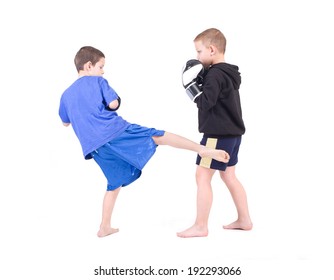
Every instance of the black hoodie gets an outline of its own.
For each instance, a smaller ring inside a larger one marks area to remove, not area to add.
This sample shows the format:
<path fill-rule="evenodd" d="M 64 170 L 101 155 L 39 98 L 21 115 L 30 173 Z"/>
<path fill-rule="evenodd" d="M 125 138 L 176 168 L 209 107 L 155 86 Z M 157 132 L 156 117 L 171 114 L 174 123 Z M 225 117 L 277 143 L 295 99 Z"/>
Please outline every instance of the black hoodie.
<path fill-rule="evenodd" d="M 203 92 L 195 101 L 199 110 L 198 109 L 199 132 L 212 137 L 231 137 L 243 135 L 245 132 L 245 128 L 242 116 L 242 112 L 239 93 L 239 89 L 241 82 L 241 76 L 239 72 L 238 66 L 226 63 L 219 63 L 211 66 L 204 75 L 203 86 Z"/>

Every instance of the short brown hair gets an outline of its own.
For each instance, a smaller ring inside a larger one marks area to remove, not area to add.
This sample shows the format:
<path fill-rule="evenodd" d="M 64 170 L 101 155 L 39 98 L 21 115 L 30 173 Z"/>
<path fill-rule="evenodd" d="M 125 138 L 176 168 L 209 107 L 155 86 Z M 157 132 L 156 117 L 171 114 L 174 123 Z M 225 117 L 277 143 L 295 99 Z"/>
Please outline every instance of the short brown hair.
<path fill-rule="evenodd" d="M 202 41 L 203 44 L 207 47 L 211 46 L 209 45 L 214 45 L 218 50 L 220 52 L 225 53 L 226 45 L 226 39 L 223 33 L 219 30 L 215 28 L 210 28 L 202 32 L 195 37 L 194 42 L 197 41 Z"/>
<path fill-rule="evenodd" d="M 93 47 L 89 46 L 84 46 L 78 51 L 74 59 L 74 61 L 77 71 L 83 70 L 84 64 L 90 61 L 93 65 L 94 66 L 101 58 L 105 58 L 104 54 L 99 50 Z"/>

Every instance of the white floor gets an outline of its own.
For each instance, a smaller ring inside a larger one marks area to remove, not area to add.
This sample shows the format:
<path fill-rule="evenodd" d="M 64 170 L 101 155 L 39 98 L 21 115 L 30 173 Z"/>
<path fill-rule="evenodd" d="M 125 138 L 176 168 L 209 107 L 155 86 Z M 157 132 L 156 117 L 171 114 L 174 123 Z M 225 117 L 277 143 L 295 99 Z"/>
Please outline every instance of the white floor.
<path fill-rule="evenodd" d="M 194 218 L 195 186 L 192 180 L 192 166 L 181 172 L 171 166 L 168 170 L 162 160 L 174 155 L 168 147 L 159 147 L 159 150 L 137 182 L 121 191 L 114 214 L 113 226 L 121 228 L 119 233 L 102 239 L 95 237 L 100 220 L 101 203 L 104 191 L 102 185 L 94 187 L 94 181 L 99 182 L 101 177 L 94 163 L 82 162 L 83 171 L 74 170 L 72 177 L 52 177 L 49 182 L 43 178 L 44 185 L 36 178 L 38 192 L 33 189 L 10 190 L 11 198 L 17 197 L 17 204 L 7 204 L 7 216 L 3 212 L 1 245 L 4 265 L 7 279 L 18 279 L 32 274 L 36 279 L 57 279 L 65 277 L 69 279 L 103 279 L 107 277 L 93 275 L 96 268 L 145 269 L 151 266 L 156 270 L 162 268 L 179 270 L 179 276 L 174 279 L 188 279 L 188 268 L 205 266 L 239 268 L 242 273 L 237 279 L 281 279 L 285 277 L 303 278 L 310 275 L 330 280 L 333 274 L 331 270 L 333 244 L 332 240 L 333 228 L 331 224 L 325 224 L 326 206 L 316 202 L 317 196 L 311 197 L 305 190 L 303 198 L 298 198 L 295 191 L 290 191 L 291 198 L 284 193 L 289 191 L 283 185 L 279 192 L 277 182 L 273 182 L 272 186 L 255 185 L 253 178 L 248 182 L 241 176 L 248 191 L 254 228 L 251 232 L 222 230 L 222 224 L 230 222 L 235 218 L 235 209 L 225 188 L 215 176 L 213 181 L 214 201 L 210 219 L 210 232 L 208 237 L 202 238 L 183 239 L 176 237 L 176 232 L 190 226 Z M 189 160 L 187 152 L 180 152 L 186 154 L 181 162 Z M 175 175 L 167 177 L 164 173 L 173 171 Z M 125 276 L 113 276 L 114 279 L 125 279 Z M 291 205 L 291 200 L 295 200 L 295 206 Z M 221 278 L 217 276 L 210 276 L 214 279 Z M 308 188 L 304 185 L 296 188 Z M 272 195 L 266 188 L 272 190 Z M 165 279 L 161 276 L 157 279 Z"/>

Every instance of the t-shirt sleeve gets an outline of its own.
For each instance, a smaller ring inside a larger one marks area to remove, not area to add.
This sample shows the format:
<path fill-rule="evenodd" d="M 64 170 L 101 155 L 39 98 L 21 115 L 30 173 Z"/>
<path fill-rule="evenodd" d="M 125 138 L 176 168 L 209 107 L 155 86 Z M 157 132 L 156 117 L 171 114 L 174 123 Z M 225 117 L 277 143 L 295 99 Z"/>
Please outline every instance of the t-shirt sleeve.
<path fill-rule="evenodd" d="M 63 123 L 70 123 L 70 120 L 67 113 L 65 105 L 63 99 L 61 99 L 59 109 L 59 115 Z"/>
<path fill-rule="evenodd" d="M 108 104 L 113 101 L 119 99 L 119 97 L 115 90 L 108 84 L 107 80 L 103 79 L 101 81 L 101 89 L 103 97 L 106 103 L 107 104 Z"/>

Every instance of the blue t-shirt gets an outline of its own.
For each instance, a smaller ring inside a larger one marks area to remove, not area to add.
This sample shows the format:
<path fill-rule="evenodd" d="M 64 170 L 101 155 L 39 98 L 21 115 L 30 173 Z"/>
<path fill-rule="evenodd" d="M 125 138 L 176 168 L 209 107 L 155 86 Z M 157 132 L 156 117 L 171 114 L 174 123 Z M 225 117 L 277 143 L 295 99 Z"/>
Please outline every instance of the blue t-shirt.
<path fill-rule="evenodd" d="M 109 85 L 106 79 L 100 76 L 84 76 L 77 79 L 61 96 L 59 110 L 59 115 L 63 123 L 71 123 L 75 133 L 80 142 L 85 159 L 91 159 L 90 153 L 123 133 L 130 124 L 116 113 L 108 108 L 109 103 L 120 98 L 117 94 Z"/>

